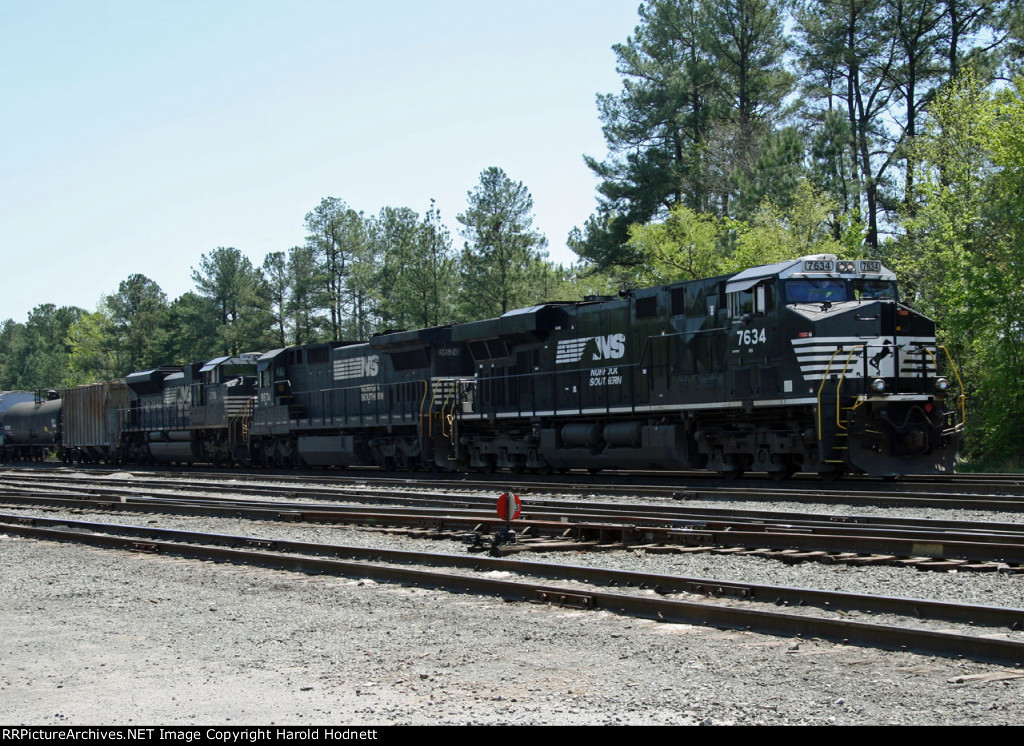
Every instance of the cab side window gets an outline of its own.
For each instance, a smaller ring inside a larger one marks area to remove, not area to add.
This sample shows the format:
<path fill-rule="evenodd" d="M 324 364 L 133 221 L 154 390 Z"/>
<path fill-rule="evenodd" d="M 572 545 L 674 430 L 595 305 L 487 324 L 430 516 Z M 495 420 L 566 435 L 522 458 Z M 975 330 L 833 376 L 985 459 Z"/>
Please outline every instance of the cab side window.
<path fill-rule="evenodd" d="M 728 307 L 731 319 L 740 318 L 747 314 L 765 314 L 774 309 L 773 288 L 767 284 L 760 284 L 752 288 L 728 294 Z"/>

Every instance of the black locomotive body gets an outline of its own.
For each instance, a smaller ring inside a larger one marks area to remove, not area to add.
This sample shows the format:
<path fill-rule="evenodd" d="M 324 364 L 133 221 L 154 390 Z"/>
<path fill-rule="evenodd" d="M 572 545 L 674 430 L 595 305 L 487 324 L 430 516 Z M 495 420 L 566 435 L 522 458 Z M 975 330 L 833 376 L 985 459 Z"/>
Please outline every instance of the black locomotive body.
<path fill-rule="evenodd" d="M 250 427 L 250 444 L 255 462 L 267 464 L 304 463 L 310 465 L 377 465 L 385 468 L 452 467 L 446 432 L 450 438 L 451 426 L 444 416 L 444 406 L 450 407 L 456 381 L 472 374 L 464 348 L 452 342 L 450 326 L 380 335 L 365 343 L 335 343 L 274 350 L 259 358 L 259 395 Z"/>
<path fill-rule="evenodd" d="M 454 339 L 467 342 L 476 366 L 474 381 L 460 384 L 465 402 L 456 419 L 458 462 L 473 468 L 706 468 L 732 477 L 751 469 L 783 478 L 799 470 L 833 476 L 846 471 L 884 476 L 923 472 L 951 472 L 957 462 L 963 418 L 962 401 L 947 403 L 948 381 L 938 374 L 939 358 L 933 321 L 899 304 L 895 276 L 876 261 L 844 261 L 832 256 L 817 256 L 751 269 L 738 274 L 635 291 L 622 298 L 570 304 L 549 304 L 454 328 Z"/>
<path fill-rule="evenodd" d="M 146 463 L 183 463 L 204 462 L 218 465 L 246 461 L 248 457 L 246 423 L 251 416 L 256 382 L 256 356 L 252 354 L 239 357 L 223 357 L 182 367 L 165 367 L 133 373 L 125 379 L 133 395 L 131 406 L 119 413 L 123 458 L 128 461 Z"/>

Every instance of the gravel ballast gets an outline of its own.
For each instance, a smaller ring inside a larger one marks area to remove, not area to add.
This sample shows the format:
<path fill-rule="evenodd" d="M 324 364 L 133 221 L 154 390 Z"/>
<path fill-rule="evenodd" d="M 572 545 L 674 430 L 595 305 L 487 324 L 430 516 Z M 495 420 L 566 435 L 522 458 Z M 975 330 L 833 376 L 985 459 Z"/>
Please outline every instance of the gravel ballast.
<path fill-rule="evenodd" d="M 42 541 L 0 534 L 0 723 L 41 725 L 334 724 L 1024 724 L 1024 668 L 703 627 L 638 620 L 601 611 L 581 611 L 376 583 L 365 579 L 317 576 Z M 523 556 L 524 560 L 587 565 L 747 582 L 1018 607 L 1024 606 L 1024 577 L 998 573 L 922 572 L 906 567 L 787 564 L 761 558 L 709 553 L 661 555 L 624 551 Z M 467 552 L 457 541 L 431 541 L 346 527 L 204 518 L 22 509 L 3 511 L 94 521 L 455 554 Z M 956 517 L 939 510 L 932 517 Z"/>

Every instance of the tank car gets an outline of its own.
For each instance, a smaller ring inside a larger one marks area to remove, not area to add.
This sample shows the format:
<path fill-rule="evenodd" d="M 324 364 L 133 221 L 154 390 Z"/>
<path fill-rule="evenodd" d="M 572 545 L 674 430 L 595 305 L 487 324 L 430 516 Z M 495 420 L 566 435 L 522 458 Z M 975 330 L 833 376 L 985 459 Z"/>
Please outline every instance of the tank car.
<path fill-rule="evenodd" d="M 454 381 L 460 403 L 454 418 L 458 462 L 477 469 L 707 468 L 732 478 L 750 469 L 784 479 L 799 470 L 831 478 L 847 472 L 889 477 L 907 473 L 952 472 L 957 461 L 963 425 L 963 398 L 950 395 L 950 378 L 940 374 L 940 365 L 956 372 L 944 350 L 936 346 L 934 322 L 900 303 L 895 276 L 879 262 L 816 255 L 705 280 L 676 283 L 622 294 L 620 298 L 544 305 L 453 328 L 453 340 L 467 344 L 475 366 L 473 379 Z"/>
<path fill-rule="evenodd" d="M 4 460 L 25 460 L 42 461 L 52 451 L 61 449 L 62 402 L 56 390 L 36 394 L 32 401 L 25 401 L 11 405 L 7 410 L 0 415 L 0 457 Z"/>

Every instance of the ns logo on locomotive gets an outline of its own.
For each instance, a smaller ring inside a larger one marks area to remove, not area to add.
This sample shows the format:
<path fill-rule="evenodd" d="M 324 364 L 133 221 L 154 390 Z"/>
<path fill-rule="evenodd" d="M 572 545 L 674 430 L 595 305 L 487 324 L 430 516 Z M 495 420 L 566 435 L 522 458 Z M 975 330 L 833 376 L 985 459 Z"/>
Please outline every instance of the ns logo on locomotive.
<path fill-rule="evenodd" d="M 12 407 L 4 426 L 5 457 L 24 454 L 36 444 L 35 413 L 64 459 L 156 463 L 191 462 L 451 470 L 706 469 L 733 477 L 750 470 L 783 479 L 800 470 L 831 478 L 846 472 L 882 476 L 953 471 L 957 461 L 964 423 L 964 388 L 945 349 L 936 345 L 934 322 L 901 303 L 895 275 L 879 262 L 819 255 L 753 268 L 731 275 L 670 284 L 576 302 L 550 302 L 482 321 L 379 335 L 368 341 L 322 343 L 132 373 L 124 381 L 63 390 L 63 423 L 54 434 L 55 405 L 50 402 Z"/>

